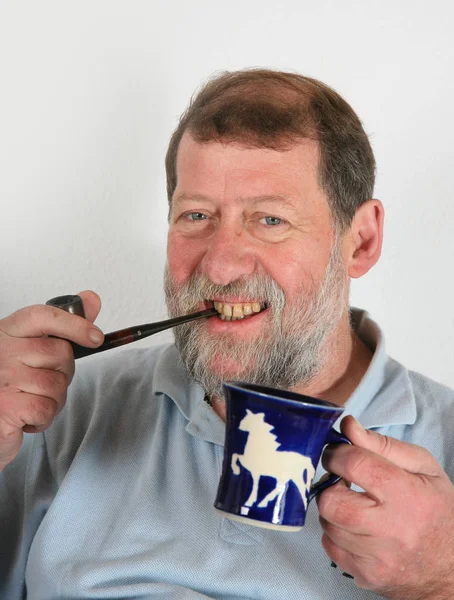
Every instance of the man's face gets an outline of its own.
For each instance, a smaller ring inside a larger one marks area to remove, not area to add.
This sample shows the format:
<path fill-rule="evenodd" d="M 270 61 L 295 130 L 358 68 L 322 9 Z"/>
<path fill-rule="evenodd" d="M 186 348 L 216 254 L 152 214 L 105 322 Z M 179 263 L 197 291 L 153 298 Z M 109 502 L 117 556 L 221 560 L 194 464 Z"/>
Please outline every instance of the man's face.
<path fill-rule="evenodd" d="M 342 247 L 336 241 L 327 200 L 317 181 L 318 148 L 314 141 L 304 141 L 283 152 L 215 142 L 200 145 L 186 133 L 180 143 L 177 162 L 177 184 L 172 203 L 167 253 L 166 294 L 170 314 L 179 314 L 201 309 L 221 301 L 226 318 L 216 317 L 175 328 L 176 341 L 190 374 L 202 381 L 208 393 L 220 393 L 222 380 L 234 378 L 282 387 L 296 386 L 296 379 L 310 379 L 320 367 L 322 343 L 345 312 L 347 300 L 347 272 L 342 260 Z M 297 361 L 301 367 L 287 379 L 282 372 L 289 372 Z M 230 321 L 228 314 L 244 316 Z"/>

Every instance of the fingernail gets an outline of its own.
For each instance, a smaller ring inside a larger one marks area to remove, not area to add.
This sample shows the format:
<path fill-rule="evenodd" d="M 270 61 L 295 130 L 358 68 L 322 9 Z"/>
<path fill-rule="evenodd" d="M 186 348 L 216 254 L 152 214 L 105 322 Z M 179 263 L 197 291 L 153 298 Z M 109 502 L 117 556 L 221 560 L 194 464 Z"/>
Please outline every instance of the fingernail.
<path fill-rule="evenodd" d="M 103 335 L 101 331 L 97 329 L 93 328 L 89 331 L 89 335 L 88 333 L 90 339 L 93 343 L 98 344 L 103 340 Z"/>

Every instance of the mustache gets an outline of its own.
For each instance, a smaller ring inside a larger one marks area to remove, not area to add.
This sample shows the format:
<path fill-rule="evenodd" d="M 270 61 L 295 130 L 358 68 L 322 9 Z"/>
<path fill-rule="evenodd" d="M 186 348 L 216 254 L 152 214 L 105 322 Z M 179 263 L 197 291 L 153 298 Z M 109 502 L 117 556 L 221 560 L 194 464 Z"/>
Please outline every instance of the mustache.
<path fill-rule="evenodd" d="M 200 302 L 217 298 L 236 296 L 241 297 L 243 302 L 265 302 L 276 311 L 282 310 L 286 302 L 285 292 L 274 280 L 271 276 L 265 274 L 261 275 L 257 274 L 245 277 L 241 277 L 225 285 L 214 284 L 204 273 L 195 273 L 183 284 L 177 284 L 170 275 L 169 271 L 166 265 L 165 280 L 166 295 L 175 298 L 178 293 L 178 303 L 187 310 L 193 310 Z"/>

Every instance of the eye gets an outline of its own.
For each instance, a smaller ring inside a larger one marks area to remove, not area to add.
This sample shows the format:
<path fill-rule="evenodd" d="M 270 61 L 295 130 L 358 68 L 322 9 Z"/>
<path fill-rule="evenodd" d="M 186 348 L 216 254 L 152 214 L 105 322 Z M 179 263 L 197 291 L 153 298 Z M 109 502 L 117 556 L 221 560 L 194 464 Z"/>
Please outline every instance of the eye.
<path fill-rule="evenodd" d="M 275 226 L 283 224 L 285 221 L 282 219 L 277 217 L 271 216 L 267 216 L 260 219 L 260 221 L 264 221 L 266 225 L 271 226 Z"/>
<path fill-rule="evenodd" d="M 192 221 L 197 221 L 204 220 L 208 217 L 204 214 L 199 212 L 190 212 L 183 215 L 185 219 Z"/>

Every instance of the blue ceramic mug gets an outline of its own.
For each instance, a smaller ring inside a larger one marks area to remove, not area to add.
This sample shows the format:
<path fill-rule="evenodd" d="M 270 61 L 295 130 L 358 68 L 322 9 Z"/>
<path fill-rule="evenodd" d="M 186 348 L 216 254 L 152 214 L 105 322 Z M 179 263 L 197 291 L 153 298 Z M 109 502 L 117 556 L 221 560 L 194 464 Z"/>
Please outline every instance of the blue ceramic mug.
<path fill-rule="evenodd" d="M 224 386 L 226 397 L 226 430 L 223 467 L 215 504 L 216 509 L 225 517 L 254 525 L 287 531 L 298 531 L 304 524 L 308 503 L 320 492 L 340 480 L 339 476 L 331 474 L 321 482 L 311 484 L 324 447 L 327 443 L 350 443 L 348 439 L 332 428 L 344 409 L 328 402 L 291 392 L 240 382 L 226 382 Z"/>

